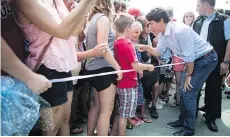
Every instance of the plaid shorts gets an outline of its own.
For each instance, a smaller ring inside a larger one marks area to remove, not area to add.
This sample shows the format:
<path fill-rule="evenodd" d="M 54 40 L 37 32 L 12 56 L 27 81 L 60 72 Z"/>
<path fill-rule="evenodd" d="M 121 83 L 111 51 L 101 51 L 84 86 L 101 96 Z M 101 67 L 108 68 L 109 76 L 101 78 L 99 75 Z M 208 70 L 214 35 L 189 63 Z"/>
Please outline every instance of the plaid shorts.
<path fill-rule="evenodd" d="M 137 106 L 137 102 L 138 96 L 137 87 L 133 88 L 128 88 L 120 89 L 122 88 L 117 88 L 118 100 L 117 99 L 118 110 L 118 114 L 123 118 L 131 118 L 135 116 Z"/>

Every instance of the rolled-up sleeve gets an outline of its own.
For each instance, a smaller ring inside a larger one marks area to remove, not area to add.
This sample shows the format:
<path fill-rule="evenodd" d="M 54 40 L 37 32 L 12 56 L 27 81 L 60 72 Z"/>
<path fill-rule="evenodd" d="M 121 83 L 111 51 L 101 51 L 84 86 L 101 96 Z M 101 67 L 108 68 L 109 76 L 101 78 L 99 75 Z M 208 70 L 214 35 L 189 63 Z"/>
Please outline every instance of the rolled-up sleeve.
<path fill-rule="evenodd" d="M 164 41 L 164 37 L 159 35 L 157 46 L 156 49 L 157 47 L 157 49 L 160 53 L 160 55 L 163 55 L 165 52 L 167 48 L 167 46 Z"/>
<path fill-rule="evenodd" d="M 195 47 L 193 37 L 192 30 L 188 29 L 190 28 L 186 28 L 184 29 L 178 33 L 178 43 L 181 48 L 182 52 L 181 50 L 182 57 L 185 62 L 194 62 L 195 60 Z"/>
<path fill-rule="evenodd" d="M 230 40 L 230 18 L 229 18 L 225 20 L 224 23 L 224 30 L 225 40 Z"/>

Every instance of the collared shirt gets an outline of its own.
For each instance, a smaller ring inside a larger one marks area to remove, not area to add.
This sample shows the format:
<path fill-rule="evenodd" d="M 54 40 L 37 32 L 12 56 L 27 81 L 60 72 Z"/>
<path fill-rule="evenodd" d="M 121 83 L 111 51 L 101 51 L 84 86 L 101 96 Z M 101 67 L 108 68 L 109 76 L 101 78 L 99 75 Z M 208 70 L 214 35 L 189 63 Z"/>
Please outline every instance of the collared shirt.
<path fill-rule="evenodd" d="M 164 34 L 160 33 L 159 35 L 157 48 L 159 52 L 160 52 L 162 56 L 168 47 L 172 52 L 176 54 L 180 57 L 186 62 L 193 62 L 197 59 L 213 49 L 213 48 L 209 43 L 205 41 L 194 31 L 188 26 L 182 23 L 178 22 L 169 22 L 166 27 L 165 33 Z"/>
<path fill-rule="evenodd" d="M 209 25 L 214 18 L 215 18 L 216 14 L 216 12 L 215 12 L 209 16 L 206 16 L 208 17 L 204 20 L 203 25 L 201 29 L 200 35 L 203 39 L 207 41 L 208 33 Z M 224 30 L 225 40 L 230 40 L 230 18 L 229 18 L 225 20 L 224 23 Z"/>
<path fill-rule="evenodd" d="M 211 22 L 215 17 L 215 13 L 214 13 L 209 16 L 207 16 L 203 23 L 203 25 L 201 29 L 200 36 L 206 41 L 207 41 L 208 33 L 209 25 Z"/>
<path fill-rule="evenodd" d="M 161 58 L 166 59 L 170 59 L 172 57 L 172 53 L 170 49 L 168 47 L 162 56 L 161 54 Z"/>

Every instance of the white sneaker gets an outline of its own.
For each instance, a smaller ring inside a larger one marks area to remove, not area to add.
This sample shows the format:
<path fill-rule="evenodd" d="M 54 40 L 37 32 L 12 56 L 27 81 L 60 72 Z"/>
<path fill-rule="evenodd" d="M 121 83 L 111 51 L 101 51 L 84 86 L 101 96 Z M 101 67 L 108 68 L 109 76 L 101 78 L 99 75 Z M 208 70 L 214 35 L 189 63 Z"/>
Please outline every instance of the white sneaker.
<path fill-rule="evenodd" d="M 152 108 L 152 102 L 151 100 L 148 106 L 150 108 Z"/>
<path fill-rule="evenodd" d="M 166 103 L 166 102 L 161 99 L 158 99 L 158 102 L 159 104 L 164 106 Z"/>
<path fill-rule="evenodd" d="M 158 110 L 163 108 L 163 104 L 162 106 L 158 101 L 156 104 L 156 109 Z"/>
<path fill-rule="evenodd" d="M 205 82 L 202 88 L 202 90 L 205 90 L 206 84 Z"/>

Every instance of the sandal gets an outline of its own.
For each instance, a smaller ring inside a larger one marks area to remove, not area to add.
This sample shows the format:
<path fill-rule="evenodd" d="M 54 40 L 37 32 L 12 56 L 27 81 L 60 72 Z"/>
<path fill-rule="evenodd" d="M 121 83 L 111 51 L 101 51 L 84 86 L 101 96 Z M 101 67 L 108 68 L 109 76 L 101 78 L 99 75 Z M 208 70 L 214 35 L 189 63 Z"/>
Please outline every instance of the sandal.
<path fill-rule="evenodd" d="M 139 118 L 145 122 L 146 123 L 152 123 L 152 121 L 149 117 L 145 115 L 146 116 L 140 116 Z"/>
<path fill-rule="evenodd" d="M 130 118 L 130 121 L 129 122 L 131 125 L 136 127 L 141 125 L 142 123 L 138 120 L 135 118 Z"/>
<path fill-rule="evenodd" d="M 180 106 L 180 103 L 176 101 L 174 101 L 170 106 L 172 108 L 176 108 L 174 107 Z"/>
<path fill-rule="evenodd" d="M 88 123 L 87 122 L 87 121 L 84 117 L 80 116 L 75 120 L 74 119 L 73 123 L 84 124 Z"/>
<path fill-rule="evenodd" d="M 110 126 L 108 133 L 109 137 L 110 136 L 112 132 L 112 128 Z"/>
<path fill-rule="evenodd" d="M 126 129 L 132 130 L 133 129 L 133 125 L 129 124 L 127 124 Z"/>
<path fill-rule="evenodd" d="M 79 134 L 83 133 L 83 129 L 75 125 L 75 126 L 72 127 L 70 131 L 71 134 Z"/>
<path fill-rule="evenodd" d="M 163 99 L 164 102 L 168 103 L 169 101 L 169 96 L 165 96 Z"/>
<path fill-rule="evenodd" d="M 229 95 L 228 93 L 227 98 L 230 99 L 230 94 Z"/>
<path fill-rule="evenodd" d="M 144 124 L 145 122 L 141 119 L 135 116 L 134 119 L 140 123 L 140 125 Z"/>

